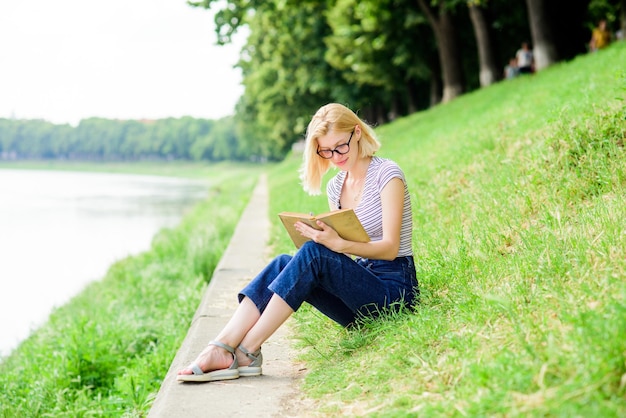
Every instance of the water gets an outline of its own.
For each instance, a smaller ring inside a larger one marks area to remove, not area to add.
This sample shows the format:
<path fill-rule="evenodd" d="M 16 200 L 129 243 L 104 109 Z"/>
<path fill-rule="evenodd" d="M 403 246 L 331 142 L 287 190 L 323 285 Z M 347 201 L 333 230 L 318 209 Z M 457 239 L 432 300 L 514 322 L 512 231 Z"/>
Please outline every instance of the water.
<path fill-rule="evenodd" d="M 207 196 L 207 182 L 149 176 L 72 172 L 13 170 L 4 170 L 0 171 L 0 356 L 6 355 L 35 328 L 43 323 L 53 308 L 64 304 L 90 282 L 102 278 L 111 264 L 117 260 L 149 249 L 152 237 L 162 228 L 175 226 L 190 207 Z"/>

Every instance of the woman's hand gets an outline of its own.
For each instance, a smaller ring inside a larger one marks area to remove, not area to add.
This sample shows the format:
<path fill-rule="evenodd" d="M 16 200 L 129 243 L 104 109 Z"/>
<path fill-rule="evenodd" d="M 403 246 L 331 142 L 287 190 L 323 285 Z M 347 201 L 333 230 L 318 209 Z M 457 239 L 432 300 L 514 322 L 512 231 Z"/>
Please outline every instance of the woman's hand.
<path fill-rule="evenodd" d="M 296 222 L 294 226 L 297 231 L 303 236 L 309 238 L 315 242 L 323 245 L 336 252 L 343 252 L 342 249 L 344 247 L 345 240 L 341 238 L 333 228 L 323 222 L 318 220 L 316 223 L 321 230 L 318 230 L 302 222 Z"/>

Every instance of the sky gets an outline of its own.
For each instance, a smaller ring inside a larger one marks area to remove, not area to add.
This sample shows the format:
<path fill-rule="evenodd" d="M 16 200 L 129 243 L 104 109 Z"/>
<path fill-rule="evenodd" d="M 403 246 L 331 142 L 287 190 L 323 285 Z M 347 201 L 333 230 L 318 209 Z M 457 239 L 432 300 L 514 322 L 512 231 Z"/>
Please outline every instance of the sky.
<path fill-rule="evenodd" d="M 69 123 L 75 125 L 82 119 L 93 117 L 116 119 L 153 119 L 188 116 L 199 118 L 216 119 L 233 114 L 236 102 L 243 93 L 240 69 L 233 68 L 246 37 L 238 35 L 233 45 L 217 46 L 212 10 L 188 6 L 185 0 L 109 0 L 105 1 L 83 0 L 0 0 L 0 118 L 42 119 L 59 124 Z"/>

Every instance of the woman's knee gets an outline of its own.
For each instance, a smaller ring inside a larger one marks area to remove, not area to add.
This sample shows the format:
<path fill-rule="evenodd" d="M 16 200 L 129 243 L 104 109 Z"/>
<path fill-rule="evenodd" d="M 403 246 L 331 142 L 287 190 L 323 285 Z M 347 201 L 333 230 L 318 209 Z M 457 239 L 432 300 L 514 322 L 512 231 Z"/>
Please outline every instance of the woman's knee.
<path fill-rule="evenodd" d="M 287 265 L 293 257 L 287 254 L 281 254 L 272 259 L 268 264 L 265 269 L 265 271 L 271 272 L 270 275 L 273 276 L 269 279 L 273 280 Z"/>
<path fill-rule="evenodd" d="M 326 252 L 333 252 L 323 245 L 312 241 L 306 241 L 302 246 L 296 254 L 296 256 L 303 256 L 312 259 L 310 258 L 316 259 Z"/>

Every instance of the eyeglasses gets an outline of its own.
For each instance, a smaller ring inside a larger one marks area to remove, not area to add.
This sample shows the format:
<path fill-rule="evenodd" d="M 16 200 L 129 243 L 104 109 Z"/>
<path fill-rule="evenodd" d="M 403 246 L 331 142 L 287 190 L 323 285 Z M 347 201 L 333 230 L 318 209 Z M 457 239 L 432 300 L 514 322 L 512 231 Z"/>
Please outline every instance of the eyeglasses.
<path fill-rule="evenodd" d="M 350 148 L 350 142 L 352 137 L 354 133 L 354 129 L 351 133 L 349 138 L 347 142 L 339 145 L 333 149 L 318 149 L 317 154 L 321 157 L 325 159 L 329 159 L 333 158 L 335 152 L 339 155 L 343 155 L 349 152 Z"/>

